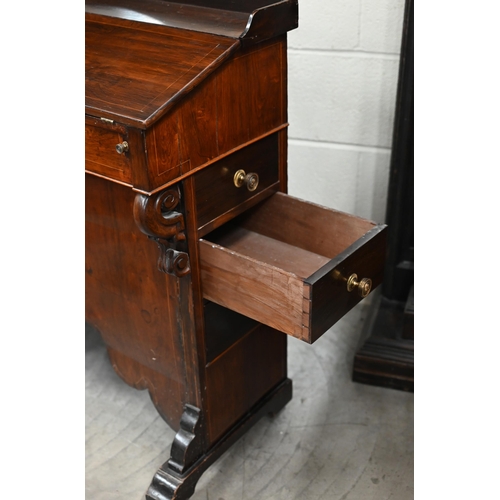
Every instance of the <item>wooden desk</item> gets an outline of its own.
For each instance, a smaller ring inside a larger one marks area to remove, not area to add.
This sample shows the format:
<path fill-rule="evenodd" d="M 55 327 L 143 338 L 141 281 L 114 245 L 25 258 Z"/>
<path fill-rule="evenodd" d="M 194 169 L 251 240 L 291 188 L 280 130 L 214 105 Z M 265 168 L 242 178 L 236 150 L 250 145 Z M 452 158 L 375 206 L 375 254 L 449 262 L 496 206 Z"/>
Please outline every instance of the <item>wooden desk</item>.
<path fill-rule="evenodd" d="M 278 412 L 292 397 L 292 383 L 287 377 L 286 333 L 312 344 L 383 279 L 385 226 L 287 196 L 287 73 L 286 32 L 297 27 L 297 2 L 288 0 L 273 4 L 264 0 L 246 0 L 233 7 L 233 2 L 192 0 L 189 4 L 155 1 L 86 0 L 86 319 L 102 333 L 114 369 L 130 386 L 148 390 L 159 413 L 177 433 L 168 461 L 158 470 L 145 496 L 149 499 L 190 497 L 202 472 L 264 414 Z"/>

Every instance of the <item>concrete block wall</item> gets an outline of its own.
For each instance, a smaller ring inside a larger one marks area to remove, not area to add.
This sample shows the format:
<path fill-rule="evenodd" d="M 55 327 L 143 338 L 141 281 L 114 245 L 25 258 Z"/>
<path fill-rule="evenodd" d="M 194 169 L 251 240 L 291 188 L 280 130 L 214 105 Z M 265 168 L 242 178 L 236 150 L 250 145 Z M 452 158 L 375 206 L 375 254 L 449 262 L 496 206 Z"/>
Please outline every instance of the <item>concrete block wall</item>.
<path fill-rule="evenodd" d="M 299 0 L 299 28 L 288 34 L 289 145 L 288 188 L 291 195 L 379 222 L 385 222 L 388 180 L 404 9 L 405 0 Z"/>

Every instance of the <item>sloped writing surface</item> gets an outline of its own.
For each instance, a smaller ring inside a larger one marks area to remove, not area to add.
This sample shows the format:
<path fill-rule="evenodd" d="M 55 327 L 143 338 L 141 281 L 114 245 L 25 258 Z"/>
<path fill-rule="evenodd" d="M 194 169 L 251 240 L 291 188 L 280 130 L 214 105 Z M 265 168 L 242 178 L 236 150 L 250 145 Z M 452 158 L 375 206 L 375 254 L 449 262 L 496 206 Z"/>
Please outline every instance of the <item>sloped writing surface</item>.
<path fill-rule="evenodd" d="M 240 46 L 237 40 L 226 37 L 108 17 L 86 14 L 86 114 L 115 120 L 141 128 L 145 128 L 162 116 L 179 100 L 214 70 Z"/>

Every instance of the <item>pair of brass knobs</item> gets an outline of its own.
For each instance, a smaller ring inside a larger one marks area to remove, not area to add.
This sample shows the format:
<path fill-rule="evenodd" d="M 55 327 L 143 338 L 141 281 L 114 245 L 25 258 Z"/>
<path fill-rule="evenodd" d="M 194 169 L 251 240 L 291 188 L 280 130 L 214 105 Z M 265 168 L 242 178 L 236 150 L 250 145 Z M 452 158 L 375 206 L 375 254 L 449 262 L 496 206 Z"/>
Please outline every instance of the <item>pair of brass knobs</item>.
<path fill-rule="evenodd" d="M 235 173 L 233 180 L 234 180 L 234 185 L 238 188 L 243 187 L 241 186 L 246 185 L 248 191 L 254 191 L 257 189 L 259 182 L 259 177 L 257 173 L 251 173 L 247 174 L 242 168 Z"/>
<path fill-rule="evenodd" d="M 359 282 L 357 274 L 351 274 L 347 280 L 347 289 L 349 293 L 356 289 L 359 295 L 364 298 L 370 293 L 372 285 L 371 279 L 367 278 L 362 278 Z M 254 191 L 257 189 L 259 182 L 259 176 L 255 173 L 251 173 L 247 174 L 242 168 L 234 174 L 234 185 L 239 188 L 246 184 L 248 191 Z M 125 141 L 116 145 L 116 151 L 121 154 L 128 152 L 129 148 L 128 143 Z"/>

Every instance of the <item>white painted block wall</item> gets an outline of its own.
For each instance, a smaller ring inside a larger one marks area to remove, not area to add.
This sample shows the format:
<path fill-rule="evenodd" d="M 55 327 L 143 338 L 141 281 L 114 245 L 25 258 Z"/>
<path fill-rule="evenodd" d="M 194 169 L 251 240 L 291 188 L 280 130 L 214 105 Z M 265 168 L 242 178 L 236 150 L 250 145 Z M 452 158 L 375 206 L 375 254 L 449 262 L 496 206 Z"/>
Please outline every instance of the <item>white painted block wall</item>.
<path fill-rule="evenodd" d="M 404 9 L 404 0 L 299 0 L 299 27 L 288 34 L 289 145 L 288 194 L 380 222 L 385 222 L 388 180 Z"/>

